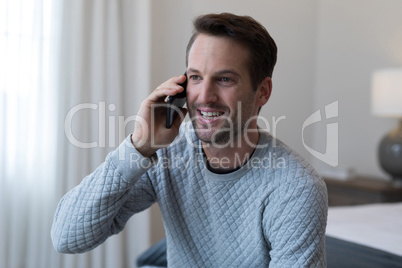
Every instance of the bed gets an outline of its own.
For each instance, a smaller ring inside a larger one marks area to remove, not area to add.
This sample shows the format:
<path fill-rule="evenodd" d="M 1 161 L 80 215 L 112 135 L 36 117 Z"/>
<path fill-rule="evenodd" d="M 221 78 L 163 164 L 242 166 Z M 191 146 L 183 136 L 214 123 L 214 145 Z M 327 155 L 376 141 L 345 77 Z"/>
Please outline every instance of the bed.
<path fill-rule="evenodd" d="M 327 242 L 327 258 L 328 268 L 340 267 L 344 268 L 353 267 L 375 268 L 384 267 L 402 267 L 402 203 L 383 203 L 366 205 L 339 207 L 330 207 L 328 213 L 328 220 L 326 236 Z"/>

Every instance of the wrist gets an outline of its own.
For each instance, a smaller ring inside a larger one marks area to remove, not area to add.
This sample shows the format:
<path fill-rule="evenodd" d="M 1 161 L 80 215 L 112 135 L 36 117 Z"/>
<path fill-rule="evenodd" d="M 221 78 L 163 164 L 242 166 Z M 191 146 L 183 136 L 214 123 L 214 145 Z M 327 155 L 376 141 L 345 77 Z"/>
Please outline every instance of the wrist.
<path fill-rule="evenodd" d="M 130 138 L 130 140 L 135 149 L 143 156 L 147 158 L 151 158 L 155 154 L 157 150 L 154 149 L 150 147 L 143 146 L 139 146 L 137 142 L 133 139 L 133 135 L 131 135 Z"/>

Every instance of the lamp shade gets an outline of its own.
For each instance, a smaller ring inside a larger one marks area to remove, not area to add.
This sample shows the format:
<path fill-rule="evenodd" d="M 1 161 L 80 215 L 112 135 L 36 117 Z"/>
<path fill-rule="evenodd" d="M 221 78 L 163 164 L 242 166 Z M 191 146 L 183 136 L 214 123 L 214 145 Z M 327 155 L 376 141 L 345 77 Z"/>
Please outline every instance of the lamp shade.
<path fill-rule="evenodd" d="M 386 69 L 377 71 L 373 73 L 372 80 L 372 94 L 371 98 L 372 102 L 372 112 L 374 115 L 388 117 L 402 117 L 402 67 L 397 69 Z"/>

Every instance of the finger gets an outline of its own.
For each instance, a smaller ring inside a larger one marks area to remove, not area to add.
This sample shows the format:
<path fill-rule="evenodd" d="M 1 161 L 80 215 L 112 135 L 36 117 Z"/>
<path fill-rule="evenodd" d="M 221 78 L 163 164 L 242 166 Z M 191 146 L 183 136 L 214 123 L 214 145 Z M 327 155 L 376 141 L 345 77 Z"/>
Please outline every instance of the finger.
<path fill-rule="evenodd" d="M 168 80 L 162 84 L 156 89 L 153 91 L 149 97 L 150 102 L 151 101 L 156 102 L 162 101 L 167 96 L 177 95 L 176 94 L 181 92 L 185 89 L 183 87 L 179 85 L 185 82 L 187 78 L 185 75 L 181 75 L 172 78 Z"/>
<path fill-rule="evenodd" d="M 183 91 L 185 89 L 184 88 L 176 84 L 171 84 L 173 85 L 167 85 L 163 87 L 159 87 L 151 93 L 147 99 L 148 102 L 153 103 L 163 102 L 164 99 L 168 96 L 172 96 L 177 94 Z"/>
<path fill-rule="evenodd" d="M 185 82 L 187 78 L 185 75 L 179 75 L 181 76 L 176 76 L 171 78 L 160 85 L 157 89 L 162 88 L 170 87 L 174 86 L 179 85 Z"/>
<path fill-rule="evenodd" d="M 177 84 L 181 84 L 185 82 L 187 78 L 185 75 L 179 75 L 181 76 L 176 76 L 170 79 L 173 82 Z"/>
<path fill-rule="evenodd" d="M 187 77 L 184 75 L 180 75 L 182 76 L 177 76 L 172 78 L 168 80 L 164 83 L 160 85 L 157 89 L 158 90 L 160 90 L 166 88 L 182 88 L 181 84 L 182 84 L 186 81 Z"/>

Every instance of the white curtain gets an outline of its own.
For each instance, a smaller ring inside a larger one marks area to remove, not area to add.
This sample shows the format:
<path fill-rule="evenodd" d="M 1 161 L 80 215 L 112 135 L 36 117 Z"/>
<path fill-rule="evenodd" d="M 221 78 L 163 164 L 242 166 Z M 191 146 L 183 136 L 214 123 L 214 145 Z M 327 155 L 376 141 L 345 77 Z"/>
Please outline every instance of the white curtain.
<path fill-rule="evenodd" d="M 62 196 L 102 162 L 107 152 L 114 149 L 125 136 L 132 131 L 131 116 L 135 114 L 142 100 L 149 94 L 150 28 L 149 1 L 95 0 L 1 0 L 0 5 L 0 192 L 0 268 L 29 267 L 69 267 L 80 268 L 133 267 L 137 255 L 149 246 L 149 219 L 147 211 L 135 216 L 128 223 L 124 232 L 110 239 L 103 245 L 88 253 L 76 255 L 65 255 L 56 253 L 50 242 L 50 229 L 56 205 Z"/>
<path fill-rule="evenodd" d="M 54 103 L 56 93 L 53 88 L 54 66 L 51 57 L 57 44 L 57 38 L 53 33 L 52 28 L 54 24 L 52 15 L 53 3 L 49 1 L 0 1 L 0 8 L 0 142 L 0 267 L 46 267 L 52 251 L 48 236 L 49 229 L 51 225 L 52 203 L 54 199 L 55 173 L 56 167 L 54 163 L 57 138 L 54 128 L 56 117 Z"/>

